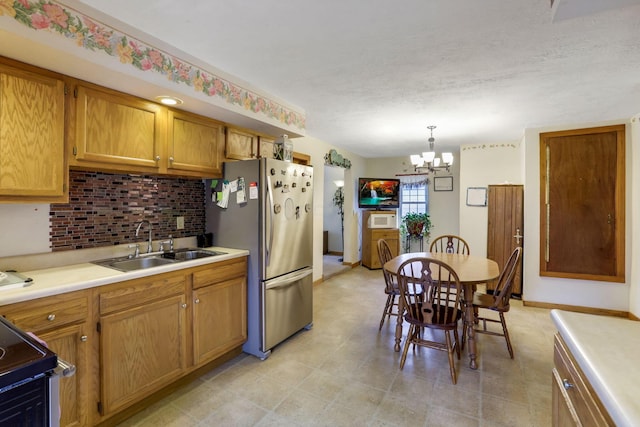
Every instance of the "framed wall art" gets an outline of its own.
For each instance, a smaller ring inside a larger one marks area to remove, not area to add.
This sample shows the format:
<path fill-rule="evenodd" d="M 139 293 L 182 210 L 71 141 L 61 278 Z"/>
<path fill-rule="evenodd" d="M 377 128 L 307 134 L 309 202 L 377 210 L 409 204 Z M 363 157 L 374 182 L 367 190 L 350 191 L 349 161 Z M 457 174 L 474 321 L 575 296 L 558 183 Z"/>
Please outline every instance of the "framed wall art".
<path fill-rule="evenodd" d="M 453 176 L 449 176 L 439 177 L 435 176 L 437 177 L 434 177 L 434 191 L 453 191 Z"/>
<path fill-rule="evenodd" d="M 466 206 L 487 206 L 487 187 L 467 187 L 467 193 Z"/>

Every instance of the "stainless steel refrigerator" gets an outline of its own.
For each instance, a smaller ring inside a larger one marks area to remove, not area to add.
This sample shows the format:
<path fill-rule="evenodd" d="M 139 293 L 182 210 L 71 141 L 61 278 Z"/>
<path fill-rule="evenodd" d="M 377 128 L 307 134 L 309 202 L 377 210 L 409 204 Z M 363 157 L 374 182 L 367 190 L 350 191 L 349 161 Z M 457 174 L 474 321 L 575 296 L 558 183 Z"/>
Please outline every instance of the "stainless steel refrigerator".
<path fill-rule="evenodd" d="M 207 219 L 207 231 L 214 233 L 214 245 L 249 250 L 247 294 L 248 304 L 248 339 L 243 348 L 245 352 L 263 359 L 268 357 L 273 347 L 302 329 L 312 327 L 312 272 L 313 250 L 312 242 L 313 226 L 313 167 L 271 159 L 258 159 L 224 163 L 224 177 L 228 182 L 244 179 L 245 201 L 238 204 L 238 193 L 229 193 L 228 208 L 221 208 L 211 200 L 209 188 L 206 207 Z"/>

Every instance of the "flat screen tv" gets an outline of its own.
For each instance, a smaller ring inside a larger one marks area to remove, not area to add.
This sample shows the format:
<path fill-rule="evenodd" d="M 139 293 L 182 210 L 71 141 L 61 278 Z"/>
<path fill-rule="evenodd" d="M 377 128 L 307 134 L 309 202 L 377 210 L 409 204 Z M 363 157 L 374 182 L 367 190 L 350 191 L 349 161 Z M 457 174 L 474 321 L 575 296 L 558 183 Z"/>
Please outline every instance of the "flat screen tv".
<path fill-rule="evenodd" d="M 399 197 L 400 179 L 373 178 L 358 178 L 358 203 L 360 208 L 399 208 Z"/>

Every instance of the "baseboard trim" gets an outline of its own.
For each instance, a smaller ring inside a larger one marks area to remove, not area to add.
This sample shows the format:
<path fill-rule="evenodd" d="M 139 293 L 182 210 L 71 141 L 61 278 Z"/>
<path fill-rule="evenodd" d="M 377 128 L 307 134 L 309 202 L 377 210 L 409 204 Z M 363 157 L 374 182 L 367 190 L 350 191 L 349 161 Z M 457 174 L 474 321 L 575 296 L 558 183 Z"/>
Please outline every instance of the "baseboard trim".
<path fill-rule="evenodd" d="M 626 311 L 613 310 L 598 308 L 558 304 L 544 302 L 528 301 L 523 301 L 523 306 L 550 309 L 558 309 L 568 311 L 599 315 L 604 315 L 616 317 L 629 318 L 633 315 Z"/>

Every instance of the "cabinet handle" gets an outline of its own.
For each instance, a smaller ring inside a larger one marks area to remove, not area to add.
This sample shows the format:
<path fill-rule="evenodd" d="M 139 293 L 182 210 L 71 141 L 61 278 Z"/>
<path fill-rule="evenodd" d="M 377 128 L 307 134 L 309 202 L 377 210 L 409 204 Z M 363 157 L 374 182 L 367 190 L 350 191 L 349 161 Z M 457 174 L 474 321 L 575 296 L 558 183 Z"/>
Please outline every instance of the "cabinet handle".
<path fill-rule="evenodd" d="M 563 387 L 566 389 L 564 390 L 569 390 L 570 388 L 574 388 L 575 386 L 567 379 L 563 379 L 562 381 L 563 383 Z"/>
<path fill-rule="evenodd" d="M 196 298 L 194 302 L 196 304 L 198 304 L 200 302 L 199 298 Z"/>
<path fill-rule="evenodd" d="M 47 320 L 50 321 L 51 321 L 55 320 L 56 316 L 55 314 L 50 314 L 47 316 Z"/>
<path fill-rule="evenodd" d="M 80 337 L 80 341 L 85 342 L 87 341 L 88 337 L 85 335 L 84 335 Z"/>
<path fill-rule="evenodd" d="M 182 308 L 186 308 L 187 306 L 186 302 L 185 304 L 184 302 L 181 306 Z"/>

